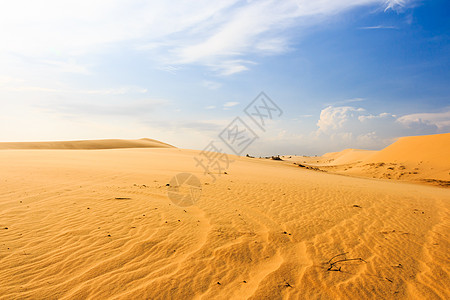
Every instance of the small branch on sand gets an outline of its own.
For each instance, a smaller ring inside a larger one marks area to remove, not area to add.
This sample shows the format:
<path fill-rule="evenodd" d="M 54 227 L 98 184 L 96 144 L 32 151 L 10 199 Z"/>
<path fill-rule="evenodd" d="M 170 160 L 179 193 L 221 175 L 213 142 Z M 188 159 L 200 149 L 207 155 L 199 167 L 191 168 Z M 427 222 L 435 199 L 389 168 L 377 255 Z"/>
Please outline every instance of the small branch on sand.
<path fill-rule="evenodd" d="M 348 252 L 344 253 L 342 253 L 334 256 L 326 263 L 330 265 L 327 271 L 341 271 L 341 266 L 336 265 L 339 263 L 350 261 L 356 261 L 367 262 L 361 258 L 348 258 L 340 259 L 333 261 L 336 257 L 342 256 L 347 254 Z"/>
<path fill-rule="evenodd" d="M 282 285 L 280 285 L 280 287 L 283 286 L 281 287 L 290 288 L 294 288 L 289 282 L 284 279 L 283 282 L 284 280 L 284 284 Z"/>
<path fill-rule="evenodd" d="M 326 263 L 331 263 L 331 261 L 335 258 L 339 256 L 342 256 L 348 254 L 348 252 L 344 252 L 346 253 L 342 253 L 334 256 Z"/>

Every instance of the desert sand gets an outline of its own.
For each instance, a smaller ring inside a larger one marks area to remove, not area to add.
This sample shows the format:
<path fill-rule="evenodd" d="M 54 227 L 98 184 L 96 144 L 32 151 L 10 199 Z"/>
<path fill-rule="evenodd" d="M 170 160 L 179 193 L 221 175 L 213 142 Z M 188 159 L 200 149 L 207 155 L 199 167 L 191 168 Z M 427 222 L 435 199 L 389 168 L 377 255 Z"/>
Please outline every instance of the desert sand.
<path fill-rule="evenodd" d="M 133 148 L 161 148 L 174 147 L 170 145 L 156 140 L 145 138 L 135 140 L 127 140 L 115 139 L 93 140 L 69 141 L 40 142 L 0 142 L 0 150 L 10 149 L 8 150 L 15 149 L 76 149 L 93 150 L 110 149 Z"/>
<path fill-rule="evenodd" d="M 306 167 L 313 167 L 319 170 L 334 173 L 361 177 L 365 177 L 385 179 L 390 179 L 450 187 L 450 133 L 446 134 L 441 134 L 422 136 L 402 137 L 387 147 L 379 151 L 375 151 L 355 149 L 346 149 L 339 152 L 327 153 L 320 157 L 284 156 L 281 158 L 286 161 L 302 165 Z"/>
<path fill-rule="evenodd" d="M 199 151 L 169 147 L 157 148 L 85 150 L 25 150 L 23 146 L 10 145 L 23 150 L 0 150 L 0 299 L 382 299 L 450 299 L 450 248 L 449 229 L 450 189 L 440 186 L 422 185 L 390 178 L 380 179 L 392 164 L 395 171 L 414 170 L 421 160 L 418 172 L 422 179 L 448 180 L 448 135 L 429 137 L 426 148 L 409 148 L 416 138 L 406 138 L 379 152 L 351 150 L 315 158 L 292 157 L 283 161 L 231 156 L 235 162 L 215 181 L 194 164 Z M 179 172 L 189 172 L 200 178 L 203 193 L 194 206 L 178 207 L 168 199 L 166 184 Z M 355 176 L 333 174 L 332 168 L 341 168 L 343 164 L 359 170 Z M 323 165 L 327 172 L 299 167 L 299 163 L 307 160 L 310 164 Z M 363 165 L 385 163 L 372 169 Z M 61 148 L 74 148 L 66 143 Z M 35 144 L 34 148 L 49 148 L 42 146 Z"/>

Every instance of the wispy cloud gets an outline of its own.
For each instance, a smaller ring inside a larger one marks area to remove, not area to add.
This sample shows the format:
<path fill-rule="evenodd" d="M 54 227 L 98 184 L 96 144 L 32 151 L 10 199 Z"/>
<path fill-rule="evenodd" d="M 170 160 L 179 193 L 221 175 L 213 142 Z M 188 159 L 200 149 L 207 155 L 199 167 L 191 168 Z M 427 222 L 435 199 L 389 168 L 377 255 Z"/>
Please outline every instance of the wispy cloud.
<path fill-rule="evenodd" d="M 113 45 L 126 42 L 137 50 L 147 54 L 160 64 L 160 68 L 175 74 L 180 66 L 190 64 L 206 66 L 221 75 L 228 76 L 248 70 L 257 61 L 258 56 L 280 54 L 290 50 L 292 38 L 296 33 L 321 22 L 328 17 L 362 6 L 374 6 L 390 10 L 397 10 L 408 6 L 412 2 L 408 0 L 339 0 L 305 1 L 290 0 L 282 1 L 269 0 L 253 1 L 224 0 L 212 1 L 205 0 L 191 1 L 178 0 L 167 2 L 157 2 L 92 0 L 88 3 L 81 1 L 65 1 L 63 6 L 56 0 L 45 0 L 37 2 L 21 0 L 6 2 L 0 12 L 0 27 L 9 29 L 0 31 L 0 41 L 8 47 L 2 47 L 7 55 L 15 54 L 24 57 L 33 57 L 48 65 L 59 68 L 61 72 L 89 73 L 89 69 L 75 62 L 77 57 L 91 53 L 101 53 Z M 371 26 L 364 29 L 379 29 L 388 27 Z"/>
<path fill-rule="evenodd" d="M 394 26 L 381 25 L 377 25 L 375 26 L 359 27 L 359 29 L 367 30 L 384 29 L 398 29 L 398 27 Z"/>
<path fill-rule="evenodd" d="M 177 67 L 169 65 L 165 65 L 163 66 L 159 66 L 158 68 L 159 70 L 167 72 L 175 75 L 180 69 L 180 67 Z"/>
<path fill-rule="evenodd" d="M 407 126 L 413 126 L 422 125 L 435 126 L 441 132 L 450 132 L 450 108 L 447 108 L 445 111 L 437 113 L 420 113 L 407 115 L 400 117 L 397 121 Z"/>
<path fill-rule="evenodd" d="M 386 0 L 385 2 L 386 4 L 385 11 L 392 10 L 398 10 L 403 8 L 407 5 L 408 1 L 406 0 Z"/>
<path fill-rule="evenodd" d="M 228 109 L 235 106 L 239 104 L 239 102 L 227 102 L 223 105 L 224 109 Z"/>

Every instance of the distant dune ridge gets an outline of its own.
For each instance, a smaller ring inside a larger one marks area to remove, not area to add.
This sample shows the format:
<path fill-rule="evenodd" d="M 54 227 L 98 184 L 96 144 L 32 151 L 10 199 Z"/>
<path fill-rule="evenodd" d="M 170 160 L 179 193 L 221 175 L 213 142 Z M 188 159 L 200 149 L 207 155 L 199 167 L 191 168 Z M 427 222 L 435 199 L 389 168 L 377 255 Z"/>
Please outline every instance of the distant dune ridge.
<path fill-rule="evenodd" d="M 352 163 L 365 160 L 366 159 L 372 156 L 379 151 L 366 150 L 354 149 L 345 149 L 345 150 L 338 152 L 327 153 L 322 156 L 323 158 L 328 159 L 329 159 L 329 164 L 332 165 L 338 165 Z"/>
<path fill-rule="evenodd" d="M 375 151 L 354 149 L 348 149 L 338 152 L 327 153 L 320 157 L 291 157 L 291 161 L 303 163 L 320 168 L 325 171 L 366 177 L 428 182 L 446 186 L 450 185 L 450 133 L 431 135 L 402 137 L 392 144 L 379 151 Z"/>
<path fill-rule="evenodd" d="M 132 148 L 173 148 L 174 146 L 155 140 L 146 138 L 135 140 L 113 139 L 92 140 L 66 141 L 33 142 L 0 142 L 0 149 L 6 150 L 17 149 L 67 149 L 90 150 L 109 149 Z"/>
<path fill-rule="evenodd" d="M 382 161 L 389 162 L 408 162 L 417 163 L 423 161 L 435 166 L 450 165 L 450 133 L 445 134 L 442 134 L 419 136 L 402 137 L 392 144 L 385 148 L 379 151 L 375 151 L 354 149 L 348 149 L 338 152 L 326 153 L 321 157 L 333 159 L 333 165 L 340 159 L 339 163 L 350 163 L 359 161 L 374 162 Z"/>
<path fill-rule="evenodd" d="M 401 137 L 394 143 L 380 151 L 375 153 L 373 156 L 369 157 L 367 161 L 374 161 L 403 162 L 419 163 L 422 162 L 437 167 L 445 166 L 450 168 L 450 133 L 443 134 L 420 136 Z"/>

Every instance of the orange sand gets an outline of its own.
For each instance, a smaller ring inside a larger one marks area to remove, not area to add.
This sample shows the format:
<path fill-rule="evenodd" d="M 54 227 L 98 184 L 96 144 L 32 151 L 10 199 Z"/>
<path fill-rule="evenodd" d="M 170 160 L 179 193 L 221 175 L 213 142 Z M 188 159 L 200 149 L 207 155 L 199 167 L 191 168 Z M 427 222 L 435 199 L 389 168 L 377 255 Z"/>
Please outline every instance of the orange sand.
<path fill-rule="evenodd" d="M 449 299 L 450 246 L 449 231 L 450 189 L 393 181 L 337 175 L 300 168 L 291 162 L 235 157 L 227 173 L 214 182 L 195 165 L 194 158 L 200 151 L 171 148 L 90 150 L 0 150 L 0 299 L 304 299 Z M 174 205 L 167 197 L 166 183 L 178 172 L 192 172 L 202 181 L 203 193 L 195 206 L 183 208 Z M 335 264 L 336 271 L 328 271 L 332 256 L 347 253 L 332 260 L 362 258 Z M 390 154 L 402 150 L 393 144 L 385 156 L 378 156 L 375 161 L 395 158 Z M 422 165 L 429 160 L 421 156 Z M 409 138 L 398 141 L 405 144 Z"/>
<path fill-rule="evenodd" d="M 137 140 L 124 140 L 116 139 L 94 140 L 72 141 L 39 142 L 4 142 L 0 143 L 0 149 L 58 149 L 94 149 L 92 150 L 104 149 L 137 148 L 162 148 L 173 147 L 171 145 L 154 140 L 145 138 Z"/>
<path fill-rule="evenodd" d="M 300 156 L 282 157 L 288 161 L 316 167 L 324 171 L 341 174 L 362 177 L 367 177 L 383 179 L 392 179 L 420 183 L 424 183 L 442 186 L 446 187 L 450 186 L 450 133 L 435 135 L 404 137 L 395 142 L 381 151 L 374 151 L 351 149 L 347 149 L 340 152 L 327 153 L 321 157 L 298 157 Z"/>

